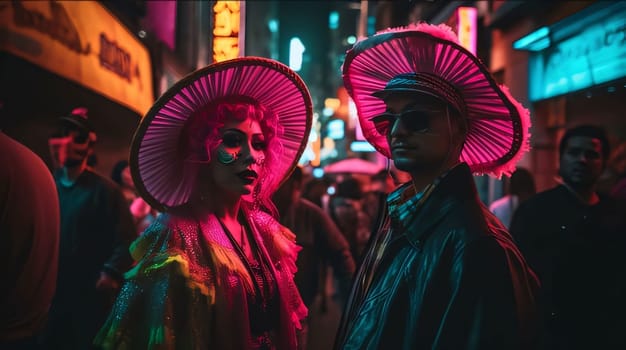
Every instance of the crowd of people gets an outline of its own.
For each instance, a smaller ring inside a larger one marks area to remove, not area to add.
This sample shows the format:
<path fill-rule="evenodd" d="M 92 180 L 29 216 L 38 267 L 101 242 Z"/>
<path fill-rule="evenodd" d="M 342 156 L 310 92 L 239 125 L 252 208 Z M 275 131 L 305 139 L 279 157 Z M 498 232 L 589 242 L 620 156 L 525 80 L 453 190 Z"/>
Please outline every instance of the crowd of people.
<path fill-rule="evenodd" d="M 558 185 L 538 193 L 531 171 L 517 165 L 530 146 L 530 113 L 502 86 L 497 84 L 481 61 L 462 47 L 449 27 L 422 23 L 378 33 L 357 43 L 347 52 L 343 69 L 343 83 L 355 103 L 363 136 L 409 178 L 403 182 L 389 169 L 372 174 L 366 183 L 350 174 L 316 179 L 299 164 L 313 120 L 312 101 L 304 81 L 290 68 L 270 58 L 246 57 L 213 64 L 195 71 L 163 94 L 141 121 L 130 146 L 129 158 L 119 161 L 108 178 L 94 170 L 93 162 L 98 136 L 84 107 L 60 117 L 48 143 L 54 162 L 52 171 L 31 151 L 0 132 L 0 215 L 3 276 L 0 327 L 0 349 L 307 349 L 313 308 L 325 305 L 330 280 L 342 313 L 334 341 L 334 349 L 626 349 L 626 265 L 620 255 L 626 250 L 625 146 L 613 150 L 606 129 L 591 124 L 568 127 L 559 143 Z M 508 177 L 505 196 L 490 204 L 480 201 L 473 177 L 477 174 Z"/>

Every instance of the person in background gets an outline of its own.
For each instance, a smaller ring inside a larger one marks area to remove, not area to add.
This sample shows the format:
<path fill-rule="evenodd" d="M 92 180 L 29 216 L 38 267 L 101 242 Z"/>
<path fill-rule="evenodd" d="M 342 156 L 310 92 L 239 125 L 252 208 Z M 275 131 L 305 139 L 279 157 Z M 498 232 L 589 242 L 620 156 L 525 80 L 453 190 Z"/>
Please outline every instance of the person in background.
<path fill-rule="evenodd" d="M 409 173 L 412 179 L 389 194 L 383 224 L 373 238 L 357 274 L 335 345 L 337 349 L 533 349 L 536 344 L 535 296 L 537 281 L 507 231 L 479 200 L 472 173 L 486 173 L 495 177 L 512 172 L 517 161 L 528 148 L 529 113 L 506 90 L 498 85 L 478 59 L 460 45 L 456 36 L 448 26 L 419 23 L 402 28 L 390 29 L 358 42 L 347 54 L 343 68 L 344 85 L 355 102 L 361 128 L 366 139 L 382 154 L 393 159 L 396 168 Z"/>
<path fill-rule="evenodd" d="M 614 177 L 612 184 L 609 191 L 609 194 L 614 197 L 622 200 L 626 200 L 626 142 L 622 142 L 624 143 L 619 144 L 613 152 L 608 161 L 608 166 L 611 170 L 610 171 Z"/>
<path fill-rule="evenodd" d="M 605 167 L 610 153 L 610 145 L 604 128 L 592 125 L 581 125 L 567 129 L 559 144 L 559 166 L 560 184 L 553 188 L 537 194 L 520 205 L 515 214 L 511 226 L 511 232 L 534 270 L 538 273 L 542 284 L 541 293 L 543 320 L 545 327 L 545 349 L 626 349 L 626 281 L 626 263 L 623 258 L 626 247 L 626 207 L 616 199 L 600 194 L 596 191 L 597 182 Z"/>
<path fill-rule="evenodd" d="M 296 263 L 298 270 L 295 276 L 295 281 L 305 304 L 310 311 L 316 296 L 320 296 L 324 306 L 326 294 L 325 288 L 326 279 L 321 277 L 325 275 L 328 261 L 339 283 L 339 295 L 341 300 L 345 300 L 355 271 L 355 263 L 350 252 L 350 247 L 340 231 L 329 216 L 320 207 L 301 197 L 302 179 L 302 168 L 296 167 L 291 175 L 275 193 L 273 199 L 279 214 L 281 223 L 295 233 L 297 242 L 302 248 Z M 302 325 L 305 331 L 301 332 L 301 344 L 306 348 L 307 340 L 306 325 Z"/>
<path fill-rule="evenodd" d="M 47 167 L 39 156 L 26 147 L 6 135 L 0 130 L 0 202 L 0 274 L 2 278 L 0 285 L 0 349 L 25 350 L 38 349 L 38 338 L 44 327 L 55 290 L 57 274 L 60 219 L 58 197 L 54 181 Z"/>
<path fill-rule="evenodd" d="M 126 160 L 121 160 L 114 164 L 111 174 L 111 179 L 120 186 L 125 198 L 130 206 L 134 200 L 138 197 L 136 189 L 133 182 L 128 161 Z"/>
<path fill-rule="evenodd" d="M 123 280 L 122 274 L 129 268 L 132 262 L 128 250 L 130 244 L 136 236 L 132 218 L 125 200 L 118 186 L 107 178 L 98 174 L 87 166 L 87 160 L 93 152 L 97 137 L 84 108 L 78 108 L 58 120 L 58 131 L 54 134 L 62 140 L 51 139 L 50 144 L 62 144 L 61 153 L 62 166 L 53 173 L 60 205 L 60 233 L 58 275 L 55 294 L 50 313 L 50 317 L 44 337 L 44 347 L 52 349 L 90 349 L 95 334 L 102 325 Z"/>
<path fill-rule="evenodd" d="M 137 234 L 140 235 L 144 232 L 146 228 L 150 226 L 158 214 L 156 210 L 151 207 L 144 199 L 139 196 L 133 182 L 128 161 L 124 160 L 120 160 L 115 165 L 111 174 L 111 179 L 119 185 L 126 199 L 136 227 Z"/>
<path fill-rule="evenodd" d="M 302 198 L 304 198 L 315 204 L 321 208 L 327 207 L 328 197 L 328 189 L 331 183 L 328 179 L 322 178 L 312 178 L 304 184 L 304 186 L 302 194 Z"/>
<path fill-rule="evenodd" d="M 370 232 L 376 231 L 380 222 L 388 193 L 392 192 L 396 186 L 394 177 L 394 173 L 389 170 L 382 170 L 372 176 L 370 183 L 369 190 L 363 193 L 363 197 L 362 201 L 363 205 L 363 209 L 369 218 L 370 224 Z"/>
<path fill-rule="evenodd" d="M 612 152 L 607 161 L 606 169 L 598 181 L 598 192 L 606 194 L 616 198 L 620 198 L 626 201 L 626 142 L 619 143 Z"/>
<path fill-rule="evenodd" d="M 192 73 L 163 94 L 142 120 L 131 145 L 130 164 L 135 186 L 143 198 L 161 213 L 157 219 L 130 247 L 137 265 L 126 274 L 126 281 L 108 320 L 94 342 L 107 349 L 275 349 L 279 350 L 296 349 L 298 345 L 297 330 L 308 312 L 293 281 L 299 248 L 291 231 L 279 224 L 271 197 L 280 184 L 293 170 L 305 147 L 312 120 L 312 102 L 307 88 L 299 76 L 285 65 L 271 59 L 246 57 L 213 64 Z"/>
<path fill-rule="evenodd" d="M 329 209 L 330 215 L 346 238 L 350 246 L 351 253 L 355 260 L 358 266 L 361 262 L 363 254 L 371 236 L 371 220 L 363 208 L 363 192 L 361 183 L 355 178 L 348 176 L 337 183 L 336 188 L 336 192 L 329 200 Z"/>
<path fill-rule="evenodd" d="M 495 201 L 489 206 L 489 210 L 503 223 L 505 227 L 509 228 L 511 223 L 512 218 L 515 211 L 520 204 L 536 193 L 536 189 L 533 176 L 527 169 L 519 167 L 515 171 L 510 177 L 508 194 Z"/>

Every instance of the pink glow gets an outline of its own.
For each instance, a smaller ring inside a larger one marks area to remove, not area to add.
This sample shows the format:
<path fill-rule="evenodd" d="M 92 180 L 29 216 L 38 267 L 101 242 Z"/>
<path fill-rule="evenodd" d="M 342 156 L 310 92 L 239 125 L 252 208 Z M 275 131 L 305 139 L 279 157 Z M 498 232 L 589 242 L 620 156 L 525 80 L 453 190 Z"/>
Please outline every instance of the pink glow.
<path fill-rule="evenodd" d="M 364 50 L 356 43 L 354 51 L 349 52 L 344 65 L 344 82 L 356 104 L 363 133 L 367 140 L 380 152 L 390 158 L 390 153 L 385 136 L 378 133 L 370 118 L 385 111 L 385 103 L 380 99 L 372 96 L 373 91 L 381 90 L 390 79 L 401 73 L 420 72 L 434 74 L 448 81 L 461 90 L 468 110 L 469 134 L 462 152 L 460 159 L 468 163 L 473 172 L 479 174 L 488 174 L 498 178 L 504 175 L 510 175 L 515 169 L 515 165 L 529 148 L 529 135 L 530 119 L 529 112 L 511 96 L 506 87 L 498 88 L 486 68 L 464 50 L 445 41 L 459 42 L 449 39 L 452 32 L 447 26 L 432 26 L 421 23 L 394 30 L 387 30 L 379 34 L 380 38 L 397 33 L 397 38 L 390 40 L 378 40 L 375 46 Z M 411 35 L 403 35 L 403 32 L 417 31 L 422 33 Z"/>
<path fill-rule="evenodd" d="M 146 1 L 146 7 L 147 11 L 146 20 L 146 25 L 147 29 L 155 34 L 157 38 L 163 42 L 172 50 L 174 50 L 176 45 L 175 34 L 177 1 Z"/>
<path fill-rule="evenodd" d="M 273 61 L 259 58 L 247 58 L 224 62 L 210 66 L 195 72 L 193 80 L 183 80 L 166 92 L 142 123 L 147 126 L 142 138 L 137 160 L 141 179 L 146 189 L 151 196 L 167 206 L 172 207 L 185 203 L 190 197 L 195 187 L 198 163 L 184 161 L 178 147 L 181 131 L 190 116 L 211 102 L 221 97 L 237 95 L 250 97 L 277 114 L 281 127 L 276 130 L 280 145 L 271 142 L 266 153 L 265 170 L 258 181 L 263 184 L 260 195 L 268 197 L 279 185 L 286 173 L 290 170 L 304 150 L 309 133 L 312 113 L 310 97 L 301 79 L 283 65 Z"/>

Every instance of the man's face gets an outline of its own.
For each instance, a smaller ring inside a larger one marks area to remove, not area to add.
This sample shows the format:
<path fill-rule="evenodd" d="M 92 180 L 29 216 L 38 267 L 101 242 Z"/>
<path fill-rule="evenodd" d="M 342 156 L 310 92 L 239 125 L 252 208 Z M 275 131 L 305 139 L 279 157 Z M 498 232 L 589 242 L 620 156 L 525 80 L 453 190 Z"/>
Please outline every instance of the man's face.
<path fill-rule="evenodd" d="M 56 166 L 61 166 L 72 167 L 80 165 L 92 152 L 92 147 L 90 144 L 89 134 L 85 131 L 75 128 L 64 127 L 60 132 L 58 137 L 50 138 L 49 143 L 55 165 Z"/>
<path fill-rule="evenodd" d="M 454 152 L 450 133 L 451 129 L 456 131 L 456 126 L 449 124 L 446 104 L 434 98 L 411 95 L 392 95 L 385 99 L 386 113 L 373 119 L 379 132 L 386 134 L 392 157 L 397 168 L 410 173 L 421 172 L 429 172 L 441 170 L 450 162 L 450 157 L 457 157 Z"/>
<path fill-rule="evenodd" d="M 600 176 L 604 168 L 604 161 L 602 155 L 602 148 L 601 141 L 595 138 L 583 136 L 572 136 L 567 141 L 560 159 L 560 168 L 559 172 L 564 182 L 573 187 L 580 188 L 590 187 L 594 185 Z"/>

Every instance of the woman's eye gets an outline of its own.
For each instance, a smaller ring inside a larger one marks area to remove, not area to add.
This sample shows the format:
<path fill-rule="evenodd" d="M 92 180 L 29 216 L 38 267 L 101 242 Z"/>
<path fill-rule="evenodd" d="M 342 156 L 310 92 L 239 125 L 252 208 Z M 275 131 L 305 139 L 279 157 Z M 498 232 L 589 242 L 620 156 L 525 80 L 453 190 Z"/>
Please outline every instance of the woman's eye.
<path fill-rule="evenodd" d="M 263 150 L 267 148 L 267 143 L 264 141 L 256 141 L 252 143 L 253 148 L 256 150 Z"/>
<path fill-rule="evenodd" d="M 225 134 L 222 139 L 222 142 L 225 147 L 231 148 L 240 147 L 242 141 L 240 136 L 233 134 Z"/>

